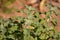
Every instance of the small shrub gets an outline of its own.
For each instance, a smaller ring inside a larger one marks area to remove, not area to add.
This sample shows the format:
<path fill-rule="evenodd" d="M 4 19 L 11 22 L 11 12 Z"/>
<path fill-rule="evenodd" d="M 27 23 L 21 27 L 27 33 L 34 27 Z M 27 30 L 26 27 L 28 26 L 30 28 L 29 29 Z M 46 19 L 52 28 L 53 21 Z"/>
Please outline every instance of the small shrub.
<path fill-rule="evenodd" d="M 29 6 L 26 6 L 27 12 L 26 10 L 27 18 L 21 17 L 17 17 L 15 20 L 11 19 L 12 18 L 5 20 L 7 19 L 0 19 L 0 40 L 60 40 L 60 33 L 56 31 L 55 27 L 57 23 L 55 18 L 52 18 L 51 15 L 52 14 L 50 10 L 50 12 L 43 13 L 47 16 L 44 18 L 43 19 L 40 15 L 42 14 L 40 13 L 36 10 L 33 8 Z M 32 11 L 35 11 L 33 15 L 32 12 Z M 53 25 L 50 25 L 50 21 L 52 24 Z M 20 21 L 15 21 L 18 20 Z"/>

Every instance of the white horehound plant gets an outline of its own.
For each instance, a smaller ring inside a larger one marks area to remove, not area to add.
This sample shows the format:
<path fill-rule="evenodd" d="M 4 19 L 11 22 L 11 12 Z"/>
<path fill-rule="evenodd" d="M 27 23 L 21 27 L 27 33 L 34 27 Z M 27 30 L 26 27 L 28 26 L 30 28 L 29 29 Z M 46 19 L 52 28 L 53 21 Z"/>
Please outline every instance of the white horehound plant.
<path fill-rule="evenodd" d="M 52 11 L 51 13 L 51 11 L 43 13 L 46 15 L 46 18 L 42 18 L 40 15 L 42 14 L 30 6 L 26 6 L 27 11 L 25 12 L 26 11 L 21 11 L 25 13 L 26 13 L 27 17 L 27 18 L 22 17 L 18 17 L 15 19 L 14 20 L 10 18 L 11 19 L 2 19 L 1 17 L 0 22 L 0 40 L 60 40 L 60 33 L 57 31 L 56 31 L 55 27 L 57 23 L 55 19 L 53 18 L 51 18 Z M 50 21 L 52 23 L 53 24 L 49 26 Z M 31 12 L 34 11 L 34 13 Z M 49 19 L 48 21 L 46 20 Z M 15 20 L 20 20 L 18 21 Z M 50 20 L 51 19 L 53 20 Z"/>

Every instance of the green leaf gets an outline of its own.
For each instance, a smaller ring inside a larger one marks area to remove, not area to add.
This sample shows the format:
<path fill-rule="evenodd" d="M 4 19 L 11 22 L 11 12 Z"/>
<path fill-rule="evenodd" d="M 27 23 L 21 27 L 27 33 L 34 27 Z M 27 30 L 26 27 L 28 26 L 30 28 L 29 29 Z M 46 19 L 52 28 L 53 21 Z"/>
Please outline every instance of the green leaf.
<path fill-rule="evenodd" d="M 52 21 L 53 25 L 56 25 L 57 24 L 57 20 L 54 18 Z"/>
<path fill-rule="evenodd" d="M 47 39 L 45 37 L 47 36 L 44 34 L 42 34 L 38 37 L 41 39 Z"/>
<path fill-rule="evenodd" d="M 17 30 L 18 26 L 13 26 L 9 29 L 11 33 L 12 32 L 13 32 Z"/>

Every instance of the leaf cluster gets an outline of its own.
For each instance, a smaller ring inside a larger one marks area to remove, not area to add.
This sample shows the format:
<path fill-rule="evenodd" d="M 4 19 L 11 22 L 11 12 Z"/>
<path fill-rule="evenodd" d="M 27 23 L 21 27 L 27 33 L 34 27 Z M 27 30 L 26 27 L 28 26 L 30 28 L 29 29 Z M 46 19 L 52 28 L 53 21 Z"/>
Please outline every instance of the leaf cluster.
<path fill-rule="evenodd" d="M 55 19 L 51 17 L 51 13 L 52 15 L 51 11 L 49 12 L 44 13 L 46 16 L 46 18 L 42 18 L 40 15 L 42 14 L 40 13 L 36 10 L 33 8 L 29 6 L 26 6 L 27 12 L 26 10 L 27 18 L 21 17 L 17 17 L 14 19 L 9 18 L 11 19 L 2 19 L 1 17 L 0 22 L 0 40 L 51 40 L 49 39 L 54 40 L 60 40 L 60 33 L 58 31 L 57 32 L 55 28 L 56 24 L 57 24 Z M 53 25 L 49 25 L 50 21 L 52 24 Z M 32 12 L 32 11 L 35 11 L 33 15 Z M 24 12 L 24 11 L 23 10 L 23 12 Z M 18 21 L 17 22 L 17 20 L 18 20 Z"/>

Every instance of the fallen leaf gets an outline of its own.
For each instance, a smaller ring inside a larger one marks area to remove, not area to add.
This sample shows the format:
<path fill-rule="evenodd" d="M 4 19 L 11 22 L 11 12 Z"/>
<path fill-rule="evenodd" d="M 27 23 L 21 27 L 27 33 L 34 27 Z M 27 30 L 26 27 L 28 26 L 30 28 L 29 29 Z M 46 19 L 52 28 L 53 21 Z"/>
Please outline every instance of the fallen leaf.
<path fill-rule="evenodd" d="M 42 0 L 39 6 L 40 12 L 43 13 L 45 4 L 45 0 Z"/>

